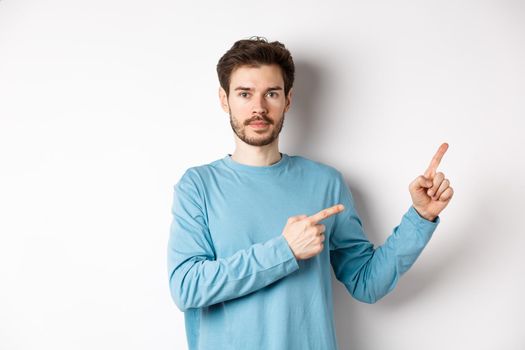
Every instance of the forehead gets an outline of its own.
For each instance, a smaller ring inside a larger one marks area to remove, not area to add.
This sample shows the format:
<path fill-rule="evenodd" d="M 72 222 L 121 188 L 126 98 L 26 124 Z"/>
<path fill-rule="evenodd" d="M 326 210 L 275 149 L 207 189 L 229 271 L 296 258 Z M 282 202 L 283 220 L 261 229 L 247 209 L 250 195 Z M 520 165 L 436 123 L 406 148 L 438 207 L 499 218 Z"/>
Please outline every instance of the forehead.
<path fill-rule="evenodd" d="M 257 67 L 244 65 L 233 70 L 230 79 L 230 88 L 234 88 L 238 86 L 252 87 L 279 86 L 284 88 L 284 83 L 281 68 L 277 65 L 273 64 L 271 65 L 261 65 Z"/>

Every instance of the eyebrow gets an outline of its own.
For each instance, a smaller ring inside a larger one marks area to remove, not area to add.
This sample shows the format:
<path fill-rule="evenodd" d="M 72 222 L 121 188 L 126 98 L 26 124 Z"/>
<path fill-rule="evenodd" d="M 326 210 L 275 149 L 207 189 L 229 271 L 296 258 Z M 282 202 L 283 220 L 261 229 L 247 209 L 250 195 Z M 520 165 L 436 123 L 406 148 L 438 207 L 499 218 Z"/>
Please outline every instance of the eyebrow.
<path fill-rule="evenodd" d="M 243 91 L 250 91 L 254 89 L 247 87 L 240 86 L 238 87 L 237 87 L 233 90 L 236 91 L 240 90 Z M 266 92 L 276 90 L 283 90 L 283 88 L 279 86 L 274 86 L 272 87 L 268 87 L 270 88 L 266 89 Z"/>

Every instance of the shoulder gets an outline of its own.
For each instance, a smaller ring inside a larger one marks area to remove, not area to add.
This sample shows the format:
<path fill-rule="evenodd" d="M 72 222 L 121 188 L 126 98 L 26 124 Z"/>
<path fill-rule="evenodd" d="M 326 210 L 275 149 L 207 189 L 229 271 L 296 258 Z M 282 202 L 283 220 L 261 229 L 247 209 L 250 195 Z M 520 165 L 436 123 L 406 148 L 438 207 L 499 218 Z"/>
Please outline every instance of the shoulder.
<path fill-rule="evenodd" d="M 217 171 L 220 167 L 221 159 L 218 159 L 213 161 L 206 163 L 199 164 L 188 167 L 182 174 L 179 178 L 176 185 L 184 184 L 191 185 L 197 187 L 202 187 L 213 172 Z"/>

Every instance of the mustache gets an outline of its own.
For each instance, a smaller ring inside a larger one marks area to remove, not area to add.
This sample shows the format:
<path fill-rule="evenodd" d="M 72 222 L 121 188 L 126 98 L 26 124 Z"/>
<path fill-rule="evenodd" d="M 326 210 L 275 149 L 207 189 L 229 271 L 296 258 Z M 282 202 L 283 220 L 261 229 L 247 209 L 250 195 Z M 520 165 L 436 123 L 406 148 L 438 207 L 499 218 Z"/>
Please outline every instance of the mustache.
<path fill-rule="evenodd" d="M 250 119 L 245 122 L 245 125 L 247 125 L 253 122 L 258 121 L 263 121 L 269 124 L 273 124 L 271 120 L 265 116 L 256 116 Z"/>

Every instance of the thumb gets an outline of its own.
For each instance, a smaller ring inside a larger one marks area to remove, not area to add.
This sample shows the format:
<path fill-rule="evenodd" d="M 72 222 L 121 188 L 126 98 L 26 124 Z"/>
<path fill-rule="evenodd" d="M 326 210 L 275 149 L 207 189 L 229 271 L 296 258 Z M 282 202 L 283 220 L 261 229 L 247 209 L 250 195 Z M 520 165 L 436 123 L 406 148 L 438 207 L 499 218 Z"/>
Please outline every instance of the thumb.
<path fill-rule="evenodd" d="M 424 188 L 428 188 L 432 187 L 433 183 L 430 179 L 427 178 L 422 175 L 420 175 L 411 183 L 410 187 L 414 190 L 418 190 Z"/>

